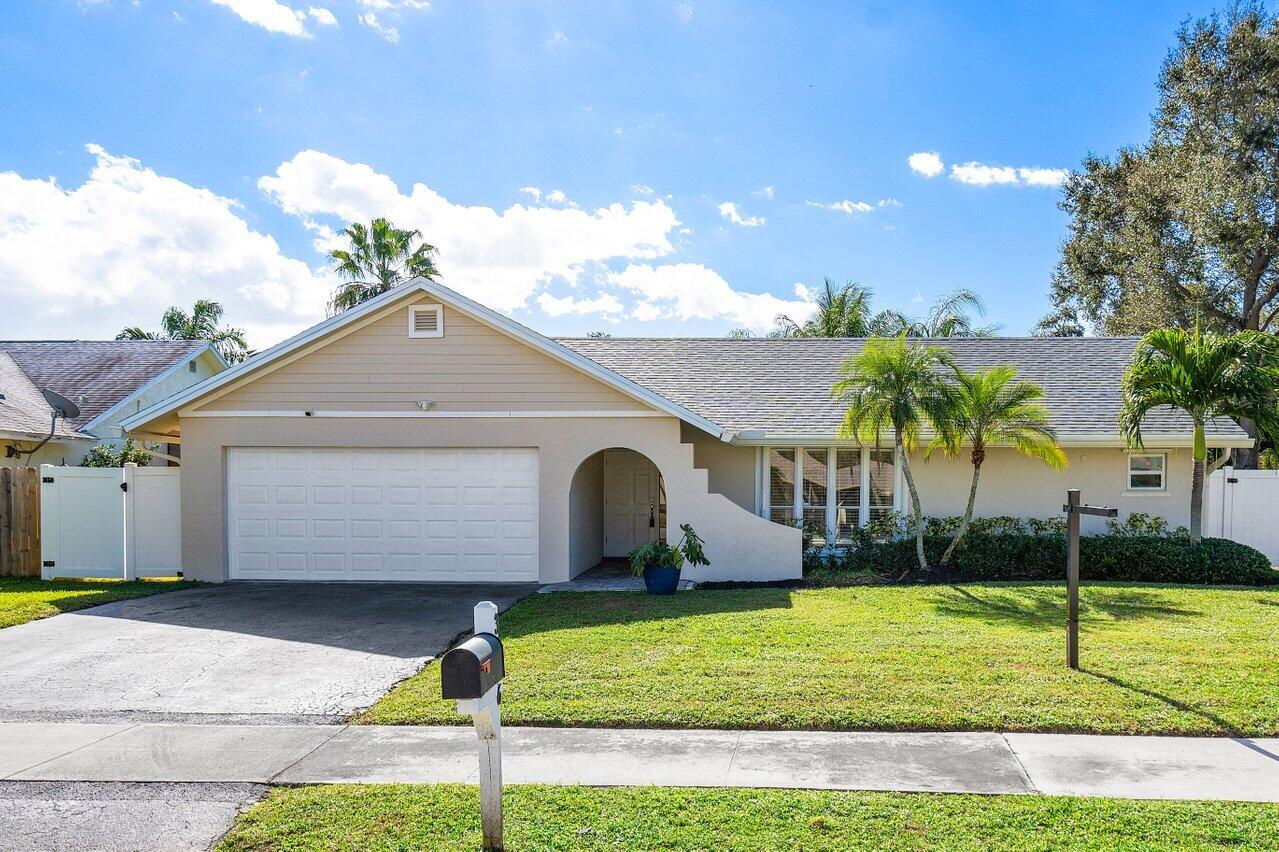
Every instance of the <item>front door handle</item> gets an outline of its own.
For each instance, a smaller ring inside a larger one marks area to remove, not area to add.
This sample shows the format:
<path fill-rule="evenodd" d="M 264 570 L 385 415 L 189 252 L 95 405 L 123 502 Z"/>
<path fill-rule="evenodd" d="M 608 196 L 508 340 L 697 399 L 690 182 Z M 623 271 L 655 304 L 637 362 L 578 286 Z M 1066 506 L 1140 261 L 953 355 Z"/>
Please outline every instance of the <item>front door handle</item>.
<path fill-rule="evenodd" d="M 650 504 L 649 528 L 655 528 L 656 524 L 655 516 L 655 512 L 653 504 Z"/>

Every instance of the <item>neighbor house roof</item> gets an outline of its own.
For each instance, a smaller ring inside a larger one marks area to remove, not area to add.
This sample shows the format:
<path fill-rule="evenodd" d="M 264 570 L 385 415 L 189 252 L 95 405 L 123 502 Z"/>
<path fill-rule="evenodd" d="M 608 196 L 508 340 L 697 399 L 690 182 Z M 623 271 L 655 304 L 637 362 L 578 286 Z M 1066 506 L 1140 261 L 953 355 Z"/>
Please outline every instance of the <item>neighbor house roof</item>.
<path fill-rule="evenodd" d="M 143 340 L 97 341 L 72 340 L 68 341 L 0 341 L 0 352 L 7 353 L 37 388 L 54 390 L 80 405 L 81 415 L 69 423 L 77 428 L 83 427 L 149 382 L 179 363 L 190 359 L 211 346 L 204 340 Z"/>
<path fill-rule="evenodd" d="M 23 440 L 40 440 L 48 435 L 52 419 L 52 410 L 38 389 L 8 353 L 0 352 L 0 437 Z M 60 418 L 57 422 L 53 438 L 65 440 L 92 440 L 91 436 L 80 434 Z"/>
<path fill-rule="evenodd" d="M 833 436 L 842 421 L 843 407 L 829 396 L 842 360 L 864 347 L 864 338 L 735 339 L 713 338 L 569 338 L 559 341 L 602 365 L 737 433 L 761 430 L 771 436 Z M 1121 380 L 1139 338 L 953 338 L 922 341 L 948 348 L 959 365 L 968 370 L 1004 365 L 1016 366 L 1018 377 L 1041 384 L 1053 423 L 1063 440 L 1084 440 L 1107 436 L 1116 440 Z M 1144 424 L 1147 441 L 1162 434 L 1189 438 L 1191 423 L 1184 413 L 1161 410 L 1150 413 Z M 1210 423 L 1210 435 L 1240 442 L 1248 437 L 1232 420 L 1222 419 Z"/>

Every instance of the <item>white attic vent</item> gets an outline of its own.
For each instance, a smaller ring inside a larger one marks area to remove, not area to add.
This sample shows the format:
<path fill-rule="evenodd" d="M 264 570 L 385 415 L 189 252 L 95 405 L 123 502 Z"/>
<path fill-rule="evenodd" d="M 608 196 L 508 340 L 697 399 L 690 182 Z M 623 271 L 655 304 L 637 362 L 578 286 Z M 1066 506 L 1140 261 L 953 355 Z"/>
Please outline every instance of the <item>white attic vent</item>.
<path fill-rule="evenodd" d="M 442 305 L 413 305 L 409 309 L 408 337 L 413 338 L 438 338 L 444 335 Z"/>

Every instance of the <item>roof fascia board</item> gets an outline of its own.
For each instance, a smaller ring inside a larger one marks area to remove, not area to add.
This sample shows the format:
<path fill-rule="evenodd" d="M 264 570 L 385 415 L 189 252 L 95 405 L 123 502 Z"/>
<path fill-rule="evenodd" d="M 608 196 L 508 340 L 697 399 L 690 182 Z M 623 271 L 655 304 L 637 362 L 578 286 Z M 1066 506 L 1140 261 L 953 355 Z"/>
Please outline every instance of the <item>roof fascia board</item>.
<path fill-rule="evenodd" d="M 0 430 L 0 440 L 17 440 L 21 441 L 36 440 L 42 440 L 47 436 L 47 432 L 40 433 L 10 430 Z M 59 433 L 50 438 L 50 443 L 73 442 L 93 442 L 98 440 L 95 436 L 82 434 L 71 435 Z"/>
<path fill-rule="evenodd" d="M 643 403 L 672 415 L 718 438 L 725 436 L 724 428 L 657 393 L 603 366 L 570 348 L 539 333 L 440 284 L 419 279 L 419 286 L 434 297 L 496 330 L 525 343 Z"/>
<path fill-rule="evenodd" d="M 773 446 L 787 447 L 794 446 L 861 446 L 860 442 L 845 440 L 829 434 L 780 434 L 743 438 L 739 435 L 732 440 L 733 445 L 766 447 Z M 1115 434 L 1098 433 L 1093 435 L 1079 435 L 1060 438 L 1057 443 L 1062 447 L 1105 447 L 1128 448 L 1123 438 Z M 1193 446 L 1193 438 L 1180 434 L 1161 434 L 1151 433 L 1143 436 L 1143 442 L 1146 447 L 1184 448 Z M 1207 445 L 1212 447 L 1231 448 L 1248 448 L 1253 446 L 1253 440 L 1247 437 L 1207 435 Z M 892 440 L 886 440 L 879 445 L 884 448 L 891 448 Z"/>
<path fill-rule="evenodd" d="M 88 431 L 102 423 L 134 401 L 151 388 L 174 374 L 180 366 L 184 366 L 190 361 L 198 358 L 210 352 L 225 371 L 229 366 L 211 342 L 206 342 L 203 347 L 175 361 L 162 371 L 127 395 L 80 427 L 82 431 Z"/>
<path fill-rule="evenodd" d="M 405 285 L 392 289 L 354 308 L 335 315 L 247 360 L 232 367 L 123 420 L 120 426 L 130 432 L 154 418 L 183 407 L 215 391 L 222 391 L 202 402 L 209 402 L 243 384 L 241 380 L 269 366 L 274 370 L 319 347 L 307 347 L 326 337 L 330 332 L 380 312 L 390 304 L 407 297 L 420 288 Z M 292 354 L 293 358 L 281 361 Z M 226 387 L 234 382 L 235 387 Z"/>

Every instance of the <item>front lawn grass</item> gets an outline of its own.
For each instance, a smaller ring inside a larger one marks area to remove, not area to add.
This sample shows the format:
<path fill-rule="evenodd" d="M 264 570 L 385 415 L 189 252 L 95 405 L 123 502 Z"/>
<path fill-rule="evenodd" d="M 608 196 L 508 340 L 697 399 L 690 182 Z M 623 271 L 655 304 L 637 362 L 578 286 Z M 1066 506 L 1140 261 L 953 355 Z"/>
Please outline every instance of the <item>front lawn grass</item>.
<path fill-rule="evenodd" d="M 509 725 L 876 730 L 980 730 L 1259 736 L 1279 735 L 1279 589 L 1235 589 L 1112 584 L 1086 585 L 1081 596 L 1081 672 L 1064 667 L 1064 588 L 1058 584 L 1013 583 L 940 586 L 695 591 L 664 598 L 632 593 L 563 593 L 532 595 L 501 616 L 507 674 L 501 714 Z M 439 667 L 433 663 L 392 691 L 356 721 L 383 724 L 460 724 L 454 703 L 439 699 Z"/>
<path fill-rule="evenodd" d="M 66 612 L 124 599 L 142 597 L 162 592 L 172 591 L 196 585 L 188 581 L 163 579 L 126 581 L 105 579 L 65 579 L 43 580 L 36 578 L 2 576 L 0 580 L 0 628 L 7 627 Z"/>
<path fill-rule="evenodd" d="M 1141 801 L 1088 798 L 869 793 L 784 790 L 515 786 L 506 788 L 504 840 L 508 850 L 858 850 L 884 849 L 1017 850 L 1111 850 L 1272 849 L 1279 834 L 1279 805 L 1254 803 Z M 218 849 L 222 852 L 261 852 L 283 850 L 477 850 L 480 845 L 477 787 L 373 785 L 277 789 L 242 816 Z"/>

